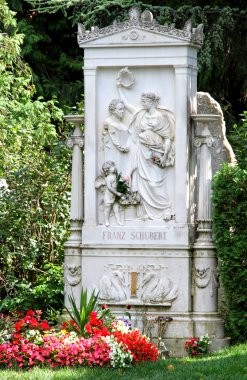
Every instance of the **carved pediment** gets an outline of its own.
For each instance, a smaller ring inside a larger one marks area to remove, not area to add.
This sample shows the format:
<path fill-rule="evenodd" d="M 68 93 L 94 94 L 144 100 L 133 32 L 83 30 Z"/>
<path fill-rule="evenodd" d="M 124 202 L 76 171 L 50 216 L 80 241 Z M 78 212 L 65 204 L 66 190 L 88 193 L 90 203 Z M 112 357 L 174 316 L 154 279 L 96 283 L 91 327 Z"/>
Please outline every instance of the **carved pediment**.
<path fill-rule="evenodd" d="M 202 24 L 195 28 L 191 28 L 191 22 L 187 22 L 182 30 L 176 29 L 174 24 L 169 24 L 160 25 L 153 17 L 151 12 L 145 11 L 141 14 L 137 7 L 132 7 L 129 12 L 129 20 L 122 22 L 115 22 L 111 25 L 103 28 L 93 27 L 90 31 L 85 29 L 84 24 L 78 24 L 78 43 L 80 47 L 84 47 L 86 45 L 103 45 L 112 44 L 110 45 L 139 44 L 159 43 L 167 44 L 172 43 L 174 44 L 183 42 L 201 46 L 203 41 L 203 26 Z"/>

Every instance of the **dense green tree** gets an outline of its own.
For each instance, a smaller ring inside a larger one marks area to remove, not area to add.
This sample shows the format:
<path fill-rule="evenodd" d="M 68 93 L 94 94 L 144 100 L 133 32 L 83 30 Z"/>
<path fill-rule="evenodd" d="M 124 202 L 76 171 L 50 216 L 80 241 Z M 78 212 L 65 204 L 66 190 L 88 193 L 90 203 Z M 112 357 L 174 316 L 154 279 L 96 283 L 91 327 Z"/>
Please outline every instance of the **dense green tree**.
<path fill-rule="evenodd" d="M 56 106 L 56 100 L 44 101 L 39 97 L 34 98 L 35 91 L 30 68 L 21 58 L 21 46 L 24 36 L 16 32 L 16 23 L 13 12 L 9 10 L 5 0 L 0 0 L 0 137 L 0 179 L 2 179 L 0 189 L 0 296 L 2 309 L 27 308 L 31 306 L 46 309 L 52 306 L 61 307 L 63 298 L 62 271 L 61 267 L 63 248 L 63 243 L 68 225 L 70 154 L 63 141 L 67 132 L 62 123 L 63 112 Z"/>
<path fill-rule="evenodd" d="M 58 99 L 60 107 L 66 109 L 65 105 L 73 106 L 81 99 L 81 95 L 83 91 L 83 74 L 82 70 L 83 60 L 79 47 L 77 46 L 76 35 L 77 27 L 71 25 L 71 21 L 60 11 L 55 14 L 40 14 L 36 11 L 32 11 L 30 4 L 23 0 L 8 0 L 10 8 L 17 12 L 16 16 L 18 23 L 18 28 L 19 32 L 24 34 L 24 41 L 21 53 L 23 59 L 28 63 L 32 70 L 33 78 L 37 91 L 38 96 L 43 96 L 46 100 L 51 99 L 54 95 Z"/>
<path fill-rule="evenodd" d="M 226 165 L 216 174 L 213 184 L 213 216 L 214 220 L 213 229 L 217 252 L 221 281 L 223 285 L 226 298 L 227 311 L 225 317 L 226 321 L 227 333 L 232 337 L 234 341 L 246 341 L 247 337 L 247 325 L 246 321 L 247 299 L 247 232 L 246 228 L 247 208 L 247 181 L 246 158 L 245 156 L 245 169 L 240 165 L 232 166 Z"/>

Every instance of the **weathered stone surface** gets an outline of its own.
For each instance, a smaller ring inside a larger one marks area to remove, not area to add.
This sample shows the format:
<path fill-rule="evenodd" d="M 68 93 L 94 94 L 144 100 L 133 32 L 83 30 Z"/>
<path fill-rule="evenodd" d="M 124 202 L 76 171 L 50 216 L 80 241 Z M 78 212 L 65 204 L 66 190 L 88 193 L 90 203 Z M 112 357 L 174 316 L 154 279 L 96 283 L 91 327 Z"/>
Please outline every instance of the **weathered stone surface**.
<path fill-rule="evenodd" d="M 226 130 L 225 123 L 222 110 L 218 102 L 212 98 L 212 96 L 208 93 L 202 92 L 197 92 L 197 114 L 219 115 L 220 117 L 219 121 L 209 125 L 209 130 L 213 139 L 215 143 L 212 148 L 212 171 L 214 175 L 219 169 L 221 165 L 226 162 L 231 164 L 235 164 L 236 162 L 235 156 L 231 146 L 228 141 L 226 137 Z"/>

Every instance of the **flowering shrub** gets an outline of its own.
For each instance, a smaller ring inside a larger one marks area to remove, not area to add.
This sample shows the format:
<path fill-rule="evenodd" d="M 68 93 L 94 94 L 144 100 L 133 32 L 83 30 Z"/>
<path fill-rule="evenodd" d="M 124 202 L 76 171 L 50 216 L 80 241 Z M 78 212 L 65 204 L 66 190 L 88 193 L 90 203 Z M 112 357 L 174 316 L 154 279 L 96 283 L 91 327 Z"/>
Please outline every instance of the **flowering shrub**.
<path fill-rule="evenodd" d="M 208 335 L 205 335 L 198 338 L 192 338 L 188 341 L 186 341 L 184 348 L 189 355 L 193 357 L 198 355 L 207 353 L 209 344 L 212 344 Z"/>
<path fill-rule="evenodd" d="M 158 349 L 144 336 L 142 336 L 138 330 L 129 331 L 129 326 L 122 321 L 115 320 L 113 316 L 110 316 L 110 311 L 105 308 L 100 311 L 91 311 L 85 326 L 85 336 L 81 336 L 81 331 L 73 320 L 65 322 L 61 325 L 54 328 L 50 327 L 47 321 L 41 320 L 42 311 L 31 310 L 27 313 L 8 325 L 7 329 L 0 328 L 0 362 L 0 366 L 9 367 L 16 365 L 24 368 L 43 365 L 48 365 L 53 368 L 55 367 L 74 366 L 106 366 L 116 368 L 128 367 L 133 362 L 158 360 Z M 67 327 L 72 324 L 76 327 L 75 331 L 68 331 Z M 102 318 L 105 314 L 106 319 Z"/>
<path fill-rule="evenodd" d="M 81 365 L 96 366 L 94 365 L 102 366 L 109 362 L 110 346 L 101 339 L 96 338 L 86 339 L 80 337 L 74 342 L 70 342 L 63 337 L 58 337 L 52 335 L 48 336 L 43 336 L 43 345 L 39 345 L 26 341 L 22 342 L 22 344 L 8 343 L 0 345 L 0 363 L 1 363 L 10 367 L 14 364 L 16 364 L 20 367 L 32 367 L 36 365 L 48 364 L 52 367 L 71 366 Z"/>
<path fill-rule="evenodd" d="M 17 313 L 12 317 L 7 316 L 1 318 L 0 331 L 0 343 L 8 343 L 12 341 L 15 344 L 17 344 L 27 340 L 36 344 L 42 343 L 42 334 L 45 332 L 50 330 L 50 326 L 46 320 L 41 320 L 42 311 L 38 309 L 35 313 L 33 310 L 29 310 L 26 314 Z M 4 319 L 6 322 L 5 329 L 3 328 L 4 324 Z"/>
<path fill-rule="evenodd" d="M 144 361 L 156 361 L 158 357 L 158 350 L 156 346 L 152 343 L 149 340 L 146 336 L 142 335 L 141 334 L 139 330 L 134 330 L 126 333 L 122 333 L 121 331 L 114 331 L 113 334 L 118 342 L 123 342 L 127 347 L 132 354 L 135 362 Z"/>

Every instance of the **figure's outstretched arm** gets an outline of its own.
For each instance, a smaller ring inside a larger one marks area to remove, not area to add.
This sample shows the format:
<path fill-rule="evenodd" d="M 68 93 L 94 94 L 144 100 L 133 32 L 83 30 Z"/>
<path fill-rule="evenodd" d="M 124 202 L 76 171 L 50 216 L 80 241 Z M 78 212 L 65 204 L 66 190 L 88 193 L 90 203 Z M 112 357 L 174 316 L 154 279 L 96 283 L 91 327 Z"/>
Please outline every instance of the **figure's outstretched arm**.
<path fill-rule="evenodd" d="M 121 100 L 122 99 L 127 110 L 132 114 L 133 114 L 138 110 L 131 104 L 130 104 L 125 95 L 122 88 L 121 83 L 119 79 L 118 78 L 116 82 L 117 86 L 118 96 L 119 96 Z"/>

